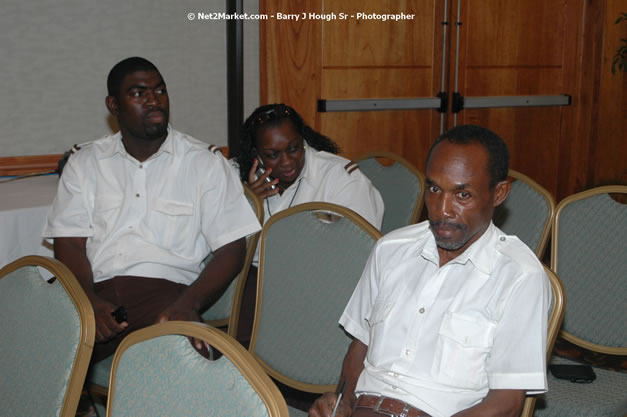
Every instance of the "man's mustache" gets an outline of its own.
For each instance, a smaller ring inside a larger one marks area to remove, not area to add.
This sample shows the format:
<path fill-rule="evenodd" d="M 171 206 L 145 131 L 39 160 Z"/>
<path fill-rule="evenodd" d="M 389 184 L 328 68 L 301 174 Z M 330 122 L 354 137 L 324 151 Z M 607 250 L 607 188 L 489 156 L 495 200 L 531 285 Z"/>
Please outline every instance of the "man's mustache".
<path fill-rule="evenodd" d="M 168 115 L 167 114 L 162 108 L 156 107 L 154 107 L 149 109 L 143 114 L 146 116 L 148 116 L 153 113 L 159 112 L 164 116 Z"/>
<path fill-rule="evenodd" d="M 433 221 L 429 220 L 430 227 L 433 228 L 437 227 L 452 228 L 456 228 L 460 230 L 464 230 L 466 227 L 466 225 L 444 220 Z"/>

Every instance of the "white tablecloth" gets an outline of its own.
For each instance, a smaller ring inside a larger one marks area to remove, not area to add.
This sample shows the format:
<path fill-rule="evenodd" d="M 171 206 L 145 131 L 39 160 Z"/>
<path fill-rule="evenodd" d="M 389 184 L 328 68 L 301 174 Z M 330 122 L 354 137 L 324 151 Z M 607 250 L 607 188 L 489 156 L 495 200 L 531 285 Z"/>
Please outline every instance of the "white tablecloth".
<path fill-rule="evenodd" d="M 0 184 L 0 267 L 27 255 L 36 255 L 53 256 L 52 247 L 41 238 L 49 208 L 56 194 L 58 179 L 57 174 L 21 179 Z"/>

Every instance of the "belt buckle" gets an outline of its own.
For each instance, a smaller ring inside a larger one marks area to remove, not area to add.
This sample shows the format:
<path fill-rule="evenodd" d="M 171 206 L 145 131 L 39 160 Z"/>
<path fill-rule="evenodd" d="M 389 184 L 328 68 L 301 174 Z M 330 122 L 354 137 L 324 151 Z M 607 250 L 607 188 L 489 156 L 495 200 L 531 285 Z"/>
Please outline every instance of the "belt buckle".
<path fill-rule="evenodd" d="M 395 414 L 393 411 L 389 410 L 382 409 L 380 408 L 384 400 L 388 399 L 392 400 L 394 399 L 384 396 L 380 395 L 378 400 L 373 409 L 375 412 L 379 413 L 384 414 L 391 417 L 407 417 L 408 412 L 410 407 L 409 404 L 405 403 L 405 405 L 403 409 L 400 414 Z"/>

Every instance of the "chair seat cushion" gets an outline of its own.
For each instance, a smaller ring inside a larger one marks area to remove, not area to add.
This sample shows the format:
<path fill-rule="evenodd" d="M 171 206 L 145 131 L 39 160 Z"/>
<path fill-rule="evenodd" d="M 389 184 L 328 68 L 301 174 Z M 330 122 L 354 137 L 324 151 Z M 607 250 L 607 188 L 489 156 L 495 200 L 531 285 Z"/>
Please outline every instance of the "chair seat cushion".
<path fill-rule="evenodd" d="M 547 376 L 549 389 L 547 393 L 539 396 L 536 404 L 534 416 L 539 417 L 611 417 L 624 416 L 627 412 L 627 373 L 597 368 L 593 368 L 597 378 L 591 383 L 573 383 L 567 380 L 557 379 L 549 372 Z M 553 358 L 550 363 L 569 364 L 577 363 L 560 358 Z"/>

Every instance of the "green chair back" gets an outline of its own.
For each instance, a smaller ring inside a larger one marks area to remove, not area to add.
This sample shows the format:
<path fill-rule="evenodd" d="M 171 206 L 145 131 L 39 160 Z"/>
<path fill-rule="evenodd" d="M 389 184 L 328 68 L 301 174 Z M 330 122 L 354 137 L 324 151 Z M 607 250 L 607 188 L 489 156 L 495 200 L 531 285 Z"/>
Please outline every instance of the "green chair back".
<path fill-rule="evenodd" d="M 573 195 L 565 199 L 558 205 L 553 234 L 552 269 L 556 271 L 562 280 L 568 297 L 568 303 L 561 334 L 567 339 L 587 349 L 612 354 L 627 355 L 627 286 L 625 282 L 627 275 L 627 205 L 613 199 L 609 193 L 615 193 L 624 199 L 627 194 L 627 186 L 607 186 L 597 188 Z"/>
<path fill-rule="evenodd" d="M 288 417 L 287 405 L 278 389 L 246 350 L 228 335 L 205 324 L 175 321 L 151 326 L 132 333 L 121 343 L 114 357 L 108 399 L 107 416 L 213 416 Z M 221 354 L 218 359 L 212 360 L 203 357 L 191 346 L 190 337 L 204 341 Z"/>
<path fill-rule="evenodd" d="M 627 206 L 613 199 L 609 194 L 614 193 L 624 201 L 627 194 L 627 186 L 605 186 L 573 195 L 565 199 L 557 206 L 552 235 L 552 269 L 557 271 L 564 285 L 568 303 L 560 335 L 571 342 L 584 348 L 606 354 L 627 355 L 627 312 L 625 308 L 627 265 L 625 250 L 627 246 Z M 595 368 L 596 379 L 586 385 L 555 378 L 550 372 L 548 376 L 548 392 L 538 398 L 534 415 L 538 417 L 611 417 L 627 415 L 627 373 Z M 570 360 L 553 356 L 550 363 L 575 364 Z"/>
<path fill-rule="evenodd" d="M 515 235 L 529 247 L 541 259 L 547 245 L 555 210 L 555 201 L 549 192 L 527 176 L 510 169 L 509 176 L 513 179 L 510 192 L 505 202 L 495 209 L 493 217 L 494 224 L 507 234 Z"/>
<path fill-rule="evenodd" d="M 95 334 L 94 313 L 86 296 L 71 272 L 63 265 L 54 259 L 28 255 L 4 267 L 0 272 L 0 331 L 2 338 L 0 345 L 0 416 L 74 416 L 76 411 L 93 346 Z M 57 279 L 51 284 L 42 279 L 37 267 L 48 269 Z"/>
<path fill-rule="evenodd" d="M 349 209 L 328 203 L 306 203 L 278 213 L 269 219 L 262 230 L 256 312 L 250 350 L 260 361 L 270 375 L 295 388 L 309 392 L 323 392 L 334 389 L 350 339 L 338 325 L 338 320 L 357 284 L 369 255 L 380 233 L 364 219 Z"/>
<path fill-rule="evenodd" d="M 387 152 L 378 152 L 364 155 L 356 160 L 359 167 L 381 194 L 385 207 L 384 215 L 381 230 L 382 234 L 417 222 L 420 216 L 424 199 L 425 183 L 424 176 L 410 163 L 398 155 Z M 395 162 L 391 165 L 383 165 L 376 158 L 386 158 Z"/>

